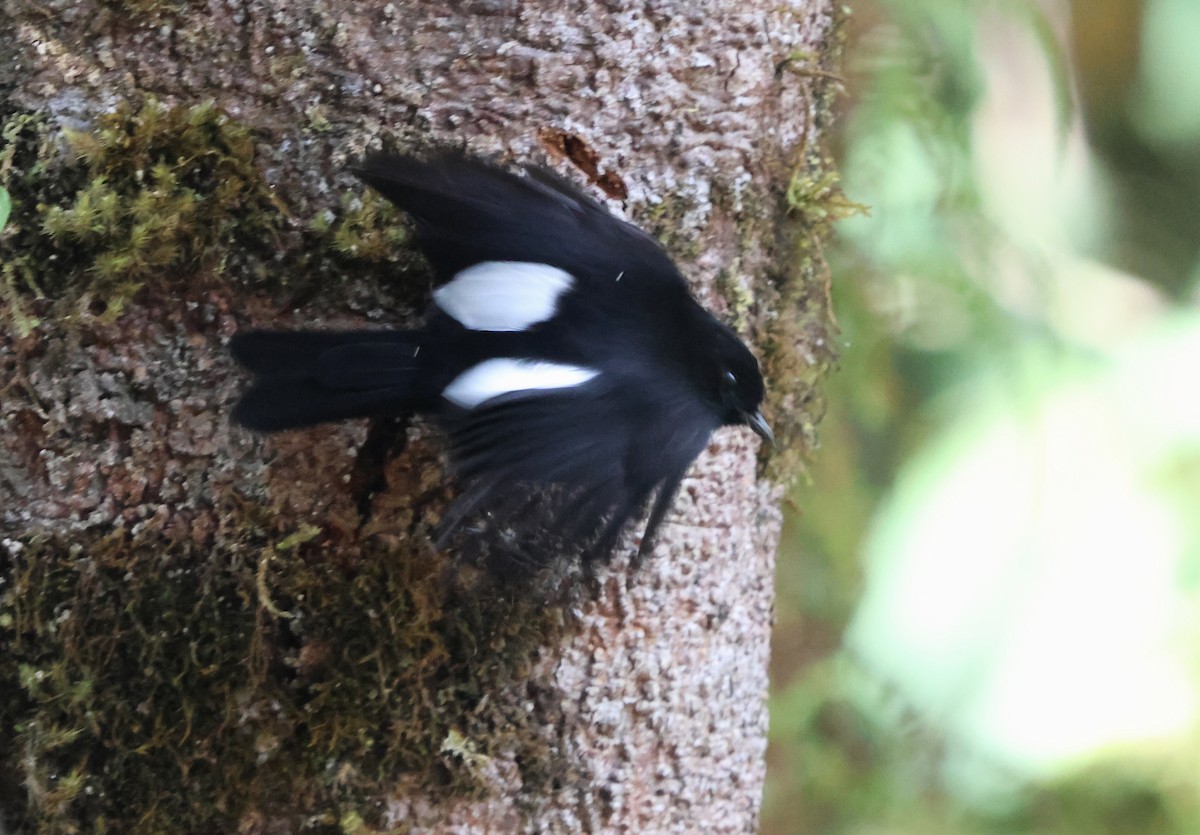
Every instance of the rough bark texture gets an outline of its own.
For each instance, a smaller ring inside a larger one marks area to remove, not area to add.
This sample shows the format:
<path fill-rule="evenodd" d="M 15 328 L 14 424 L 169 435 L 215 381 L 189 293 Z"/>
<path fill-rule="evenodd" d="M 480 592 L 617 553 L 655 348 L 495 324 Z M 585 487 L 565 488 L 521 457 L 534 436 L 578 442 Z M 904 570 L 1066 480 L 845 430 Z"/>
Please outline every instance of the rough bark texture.
<path fill-rule="evenodd" d="M 834 34 L 827 0 L 623 0 L 346 3 L 320 0 L 232 0 L 191 3 L 8 0 L 0 45 L 0 86 L 14 111 L 42 117 L 40 157 L 66 160 L 60 129 L 95 131 L 104 112 L 137 113 L 148 95 L 175 109 L 210 100 L 252 136 L 253 165 L 273 190 L 239 202 L 233 218 L 251 218 L 203 252 L 169 260 L 134 293 L 85 261 L 90 232 L 61 233 L 54 261 L 30 266 L 37 290 L 10 272 L 2 297 L 8 333 L 0 343 L 0 636 L 15 649 L 0 685 L 16 695 L 2 708 L 0 799 L 11 825 L 60 831 L 123 819 L 184 831 L 679 832 L 755 830 L 764 774 L 767 668 L 780 487 L 761 475 L 757 439 L 747 431 L 720 431 L 691 472 L 651 559 L 634 572 L 622 556 L 567 604 L 523 604 L 511 590 L 471 599 L 481 580 L 463 577 L 422 543 L 446 498 L 438 437 L 420 427 L 336 426 L 262 440 L 230 427 L 225 417 L 242 380 L 224 351 L 229 334 L 248 325 L 404 323 L 419 312 L 426 280 L 405 261 L 355 251 L 377 229 L 341 166 L 384 136 L 402 146 L 447 143 L 512 160 L 547 160 L 546 137 L 580 136 L 628 187 L 627 214 L 663 237 L 705 303 L 785 360 L 767 356 L 776 419 L 806 430 L 815 420 L 812 391 L 784 369 L 824 367 L 827 323 L 819 275 L 802 269 L 784 191 L 814 140 L 822 75 L 784 72 L 790 61 L 818 68 Z M 166 743 L 157 797 L 123 785 L 112 771 L 141 733 L 146 762 Z M 53 208 L 18 204 L 1 244 L 10 260 L 53 223 Z M 355 734 L 335 729 L 357 708 L 347 680 L 366 664 L 380 680 L 361 684 L 363 702 L 382 699 L 383 725 Z M 236 236 L 274 205 L 283 210 L 260 237 L 280 252 L 243 258 Z M 78 210 L 78 186 L 65 160 L 37 188 Z M 146 635 L 198 634 L 228 625 L 223 653 L 196 638 L 149 650 Z M 192 657 L 148 693 L 125 692 L 117 673 L 151 680 L 175 656 Z M 352 214 L 367 229 L 351 245 L 311 231 L 328 220 L 348 235 Z M 415 632 L 436 636 L 390 667 L 379 660 Z M 317 241 L 338 250 L 325 260 L 303 252 Z M 94 179 L 100 150 L 82 152 Z M 100 649 L 87 641 L 106 632 L 116 637 Z M 388 287 L 389 271 L 410 279 Z"/>

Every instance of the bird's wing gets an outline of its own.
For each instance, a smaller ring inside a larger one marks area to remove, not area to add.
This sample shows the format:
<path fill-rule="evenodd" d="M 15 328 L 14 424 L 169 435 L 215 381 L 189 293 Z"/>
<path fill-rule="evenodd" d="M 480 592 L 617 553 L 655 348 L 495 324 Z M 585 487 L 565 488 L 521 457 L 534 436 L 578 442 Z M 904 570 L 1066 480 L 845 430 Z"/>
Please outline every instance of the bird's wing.
<path fill-rule="evenodd" d="M 556 489 L 557 496 L 550 527 L 570 545 L 583 547 L 585 556 L 607 557 L 629 521 L 639 515 L 657 490 L 659 497 L 642 545 L 648 545 L 686 469 L 703 448 L 716 422 L 690 399 L 661 397 L 661 390 L 625 386 L 616 392 L 603 379 L 567 389 L 511 393 L 451 417 L 447 422 L 451 438 L 452 457 L 459 475 L 471 486 L 448 515 L 446 527 L 451 529 L 470 513 L 499 501 L 511 503 L 513 495 L 528 496 L 531 490 Z M 654 399 L 635 399 L 630 391 L 647 391 Z"/>
<path fill-rule="evenodd" d="M 582 283 L 594 276 L 614 277 L 627 270 L 638 270 L 640 281 L 685 286 L 684 280 L 663 248 L 646 233 L 610 214 L 603 206 L 558 176 L 541 169 L 528 168 L 520 175 L 463 156 L 446 155 L 427 161 L 390 154 L 376 154 L 365 159 L 355 172 L 362 180 L 416 220 L 418 242 L 441 279 L 448 280 L 471 266 L 493 262 L 514 262 L 546 265 L 569 273 Z"/>

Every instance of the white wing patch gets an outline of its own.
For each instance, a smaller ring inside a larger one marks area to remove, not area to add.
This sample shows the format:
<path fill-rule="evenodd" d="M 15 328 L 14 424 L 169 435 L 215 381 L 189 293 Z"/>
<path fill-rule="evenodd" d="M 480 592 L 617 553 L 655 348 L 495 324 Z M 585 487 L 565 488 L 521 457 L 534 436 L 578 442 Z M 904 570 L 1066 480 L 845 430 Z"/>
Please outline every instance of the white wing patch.
<path fill-rule="evenodd" d="M 573 276 L 562 270 L 542 263 L 490 261 L 476 264 L 456 274 L 451 281 L 434 291 L 433 298 L 438 307 L 469 329 L 487 331 L 521 331 L 554 317 L 559 298 L 573 286 Z"/>
<path fill-rule="evenodd" d="M 532 390 L 561 389 L 582 385 L 598 375 L 599 371 L 579 366 L 541 361 L 510 358 L 497 358 L 482 362 L 459 375 L 443 390 L 443 397 L 463 408 L 471 409 L 495 397 L 514 392 Z"/>

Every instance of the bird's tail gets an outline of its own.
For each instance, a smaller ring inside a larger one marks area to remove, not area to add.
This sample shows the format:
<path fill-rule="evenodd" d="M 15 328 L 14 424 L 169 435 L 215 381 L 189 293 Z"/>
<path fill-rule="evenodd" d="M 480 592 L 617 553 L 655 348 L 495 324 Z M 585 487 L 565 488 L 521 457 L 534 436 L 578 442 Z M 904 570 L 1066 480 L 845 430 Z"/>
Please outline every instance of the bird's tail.
<path fill-rule="evenodd" d="M 418 396 L 419 374 L 419 344 L 416 334 L 401 332 L 375 332 L 253 331 L 235 336 L 230 345 L 233 356 L 257 377 L 252 387 L 244 393 L 232 414 L 233 421 L 250 429 L 267 432 L 303 427 L 325 422 L 411 410 Z"/>

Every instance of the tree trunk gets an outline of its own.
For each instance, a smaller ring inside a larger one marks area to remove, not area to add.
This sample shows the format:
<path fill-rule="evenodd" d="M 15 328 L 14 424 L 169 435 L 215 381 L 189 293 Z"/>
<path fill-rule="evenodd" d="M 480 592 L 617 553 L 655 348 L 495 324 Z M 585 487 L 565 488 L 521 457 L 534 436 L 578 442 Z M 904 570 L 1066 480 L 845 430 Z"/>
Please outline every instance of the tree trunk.
<path fill-rule="evenodd" d="M 15 205 L 0 239 L 0 642 L 0 823 L 18 831 L 207 832 L 746 832 L 756 828 L 764 771 L 768 645 L 783 466 L 765 464 L 750 431 L 721 430 L 691 471 L 651 558 L 635 570 L 622 553 L 589 584 L 566 567 L 534 584 L 503 584 L 430 546 L 428 535 L 451 494 L 440 436 L 420 423 L 358 422 L 261 439 L 228 425 L 227 414 L 244 379 L 226 354 L 229 335 L 248 327 L 411 325 L 428 301 L 429 277 L 405 244 L 402 223 L 343 171 L 346 164 L 380 141 L 404 149 L 449 144 L 506 160 L 550 163 L 662 239 L 704 302 L 756 344 L 769 379 L 768 415 L 796 448 L 808 440 L 820 406 L 812 386 L 830 361 L 828 314 L 819 257 L 820 213 L 804 210 L 829 192 L 819 145 L 834 21 L 828 0 L 625 0 L 336 3 L 323 0 L 6 0 L 0 46 L 1 179 Z"/>

